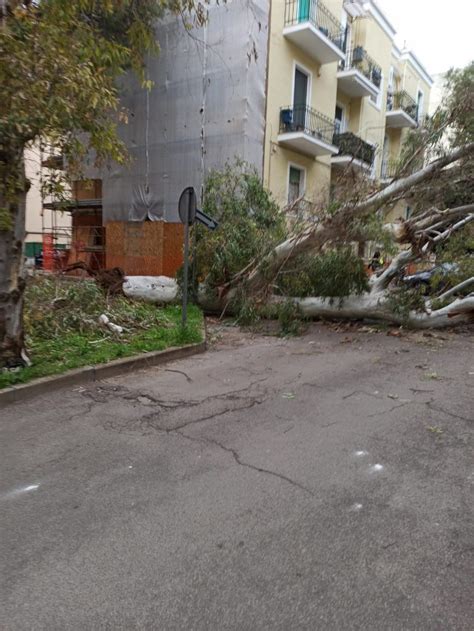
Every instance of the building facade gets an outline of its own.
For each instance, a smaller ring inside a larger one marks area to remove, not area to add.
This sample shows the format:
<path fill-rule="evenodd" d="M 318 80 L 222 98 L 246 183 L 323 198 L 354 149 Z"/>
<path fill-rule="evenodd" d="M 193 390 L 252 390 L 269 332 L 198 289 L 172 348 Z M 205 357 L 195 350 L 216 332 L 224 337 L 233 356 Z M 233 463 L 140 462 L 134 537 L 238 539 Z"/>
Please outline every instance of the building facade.
<path fill-rule="evenodd" d="M 147 74 L 154 84 L 151 90 L 143 89 L 133 75 L 124 78 L 122 86 L 123 105 L 128 110 L 128 122 L 118 129 L 132 159 L 128 166 L 114 165 L 101 173 L 90 171 L 90 177 L 101 181 L 100 211 L 104 232 L 106 266 L 120 265 L 127 273 L 155 273 L 157 255 L 163 262 L 170 259 L 162 250 L 169 242 L 174 266 L 181 260 L 177 253 L 181 237 L 177 208 L 180 192 L 191 184 L 201 196 L 207 172 L 239 157 L 253 165 L 281 207 L 299 198 L 324 203 L 328 201 L 332 183 L 347 170 L 381 180 L 389 179 L 407 131 L 417 126 L 428 109 L 432 79 L 412 52 L 399 50 L 394 42 L 395 30 L 373 0 L 229 0 L 225 3 L 209 2 L 209 19 L 203 27 L 190 29 L 173 15 L 157 24 L 157 40 L 162 44 L 159 57 L 147 59 Z M 397 208 L 396 215 L 406 212 Z"/>
<path fill-rule="evenodd" d="M 374 2 L 334 0 L 285 0 L 281 2 L 272 2 L 269 43 L 265 147 L 263 181 L 282 205 L 301 195 L 315 201 L 328 196 L 331 183 L 342 169 L 360 170 L 376 179 L 389 180 L 408 129 L 416 127 L 427 112 L 432 79 L 412 52 L 399 50 L 394 42 L 395 30 Z"/>

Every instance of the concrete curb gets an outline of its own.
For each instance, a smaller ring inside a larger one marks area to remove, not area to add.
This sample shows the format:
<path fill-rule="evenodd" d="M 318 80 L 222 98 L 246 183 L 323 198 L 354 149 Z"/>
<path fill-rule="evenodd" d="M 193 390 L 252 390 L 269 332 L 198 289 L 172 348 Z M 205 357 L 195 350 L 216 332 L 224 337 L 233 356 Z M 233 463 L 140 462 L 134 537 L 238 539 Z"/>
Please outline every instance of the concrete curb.
<path fill-rule="evenodd" d="M 9 387 L 0 390 L 0 408 L 10 403 L 21 401 L 65 387 L 91 382 L 158 365 L 204 352 L 206 348 L 205 329 L 204 330 L 204 341 L 196 344 L 192 344 L 181 347 L 174 347 L 161 351 L 156 351 L 111 361 L 107 363 L 90 366 L 86 366 L 68 371 L 62 374 L 39 378 L 27 383 Z"/>

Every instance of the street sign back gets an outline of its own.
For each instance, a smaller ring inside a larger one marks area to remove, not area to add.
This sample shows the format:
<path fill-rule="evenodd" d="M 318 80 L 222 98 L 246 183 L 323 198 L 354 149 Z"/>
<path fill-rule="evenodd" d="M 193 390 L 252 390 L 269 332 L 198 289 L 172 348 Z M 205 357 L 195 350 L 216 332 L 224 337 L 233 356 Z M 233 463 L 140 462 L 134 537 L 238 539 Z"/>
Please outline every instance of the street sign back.
<path fill-rule="evenodd" d="M 195 191 L 194 187 L 186 187 L 183 191 L 179 199 L 178 207 L 178 211 L 181 222 L 186 225 L 193 224 L 195 220 L 196 214 L 197 200 Z"/>

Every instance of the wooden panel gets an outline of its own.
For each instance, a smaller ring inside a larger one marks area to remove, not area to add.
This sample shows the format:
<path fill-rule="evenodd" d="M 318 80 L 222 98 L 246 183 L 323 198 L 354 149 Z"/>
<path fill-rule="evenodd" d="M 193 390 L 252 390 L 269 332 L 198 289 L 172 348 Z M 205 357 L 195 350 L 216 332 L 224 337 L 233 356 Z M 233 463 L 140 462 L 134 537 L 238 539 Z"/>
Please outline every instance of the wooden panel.
<path fill-rule="evenodd" d="M 107 239 L 106 266 L 109 268 L 117 266 L 122 268 L 127 275 L 161 275 L 174 276 L 182 263 L 183 226 L 179 224 L 170 224 L 162 222 L 147 222 L 142 223 L 130 222 L 108 222 L 107 227 Z"/>
<path fill-rule="evenodd" d="M 162 273 L 167 276 L 175 277 L 177 270 L 183 265 L 183 252 L 184 226 L 179 223 L 165 223 L 164 226 L 163 251 L 164 251 Z"/>

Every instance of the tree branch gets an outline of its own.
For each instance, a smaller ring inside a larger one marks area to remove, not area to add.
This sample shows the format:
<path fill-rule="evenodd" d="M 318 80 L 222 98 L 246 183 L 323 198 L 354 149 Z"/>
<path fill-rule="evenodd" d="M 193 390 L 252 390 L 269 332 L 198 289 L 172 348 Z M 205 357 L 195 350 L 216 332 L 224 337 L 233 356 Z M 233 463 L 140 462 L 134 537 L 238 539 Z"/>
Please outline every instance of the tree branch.
<path fill-rule="evenodd" d="M 423 254 L 427 252 L 431 246 L 450 237 L 452 233 L 460 229 L 466 225 L 474 219 L 474 214 L 471 214 L 466 217 L 455 224 L 429 241 L 422 246 L 421 250 Z"/>
<path fill-rule="evenodd" d="M 445 167 L 461 158 L 474 152 L 474 143 L 470 143 L 458 148 L 449 154 L 432 162 L 422 169 L 404 178 L 395 181 L 382 190 L 376 193 L 354 207 L 353 208 L 353 214 L 360 215 L 375 207 L 379 207 L 389 201 L 394 196 L 409 189 Z"/>
<path fill-rule="evenodd" d="M 470 277 L 457 285 L 446 291 L 436 298 L 439 302 L 453 295 L 457 292 L 467 288 L 471 285 L 474 285 L 474 277 Z"/>
<path fill-rule="evenodd" d="M 466 215 L 474 212 L 474 204 L 470 204 L 450 209 L 446 209 L 441 211 L 436 208 L 421 216 L 416 216 L 412 223 L 413 229 L 417 232 L 426 229 L 432 229 L 440 226 L 460 216 Z M 434 219 L 442 219 L 438 223 L 432 224 Z"/>
<path fill-rule="evenodd" d="M 392 279 L 397 276 L 401 269 L 409 263 L 419 258 L 424 254 L 435 244 L 449 237 L 454 232 L 460 229 L 474 219 L 474 214 L 470 214 L 434 237 L 430 237 L 428 233 L 438 226 L 442 226 L 453 219 L 474 209 L 474 204 L 443 211 L 435 210 L 429 214 L 424 212 L 422 221 L 412 222 L 409 221 L 402 224 L 402 235 L 398 238 L 399 242 L 403 242 L 409 239 L 414 233 L 413 228 L 416 229 L 417 243 L 410 248 L 399 253 L 392 261 L 386 270 L 378 277 L 372 281 L 372 292 L 378 292 L 387 288 Z M 431 223 L 435 217 L 439 217 L 440 215 L 445 217 L 446 219 L 433 225 Z M 420 248 L 420 241 L 423 237 L 428 239 L 426 243 Z M 420 226 L 428 225 L 425 229 L 419 230 Z M 404 225 L 409 229 L 403 230 Z"/>
<path fill-rule="evenodd" d="M 389 265 L 379 277 L 372 276 L 373 280 L 371 284 L 371 292 L 376 293 L 380 292 L 387 288 L 390 283 L 399 273 L 402 268 L 419 257 L 419 254 L 415 253 L 411 247 L 409 250 L 405 250 L 401 252 L 395 257 L 394 257 Z"/>

